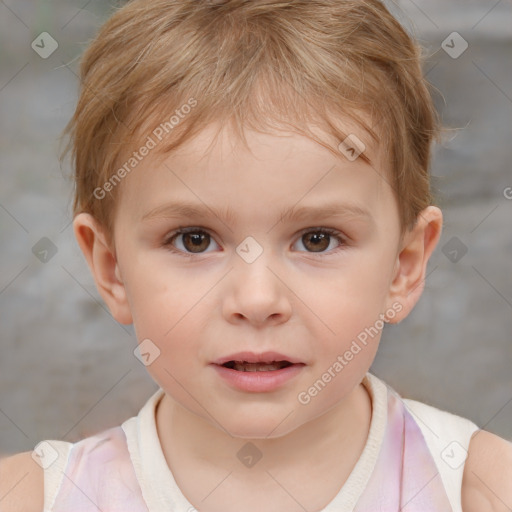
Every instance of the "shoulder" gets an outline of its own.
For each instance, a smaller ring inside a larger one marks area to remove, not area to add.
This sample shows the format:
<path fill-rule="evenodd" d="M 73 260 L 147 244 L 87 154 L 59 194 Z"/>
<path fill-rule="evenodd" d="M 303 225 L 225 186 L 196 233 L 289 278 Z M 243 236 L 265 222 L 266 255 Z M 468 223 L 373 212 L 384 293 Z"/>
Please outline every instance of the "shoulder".
<path fill-rule="evenodd" d="M 462 504 L 463 512 L 509 512 L 512 507 L 512 443 L 489 432 L 480 430 L 472 436 L 464 469 L 462 488 Z"/>
<path fill-rule="evenodd" d="M 31 455 L 31 451 L 17 454 L 0 459 L 0 509 L 4 512 L 42 512 L 44 507 L 44 472 L 41 466 L 35 462 Z"/>

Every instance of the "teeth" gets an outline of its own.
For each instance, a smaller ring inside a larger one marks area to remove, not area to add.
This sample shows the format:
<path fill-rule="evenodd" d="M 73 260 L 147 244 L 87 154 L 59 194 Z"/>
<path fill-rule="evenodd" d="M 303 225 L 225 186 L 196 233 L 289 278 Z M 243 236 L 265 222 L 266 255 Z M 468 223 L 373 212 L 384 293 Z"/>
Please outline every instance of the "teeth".
<path fill-rule="evenodd" d="M 234 370 L 247 372 L 264 371 L 273 371 L 278 370 L 290 364 L 284 361 L 269 363 L 255 363 L 239 362 L 235 361 L 232 366 Z"/>

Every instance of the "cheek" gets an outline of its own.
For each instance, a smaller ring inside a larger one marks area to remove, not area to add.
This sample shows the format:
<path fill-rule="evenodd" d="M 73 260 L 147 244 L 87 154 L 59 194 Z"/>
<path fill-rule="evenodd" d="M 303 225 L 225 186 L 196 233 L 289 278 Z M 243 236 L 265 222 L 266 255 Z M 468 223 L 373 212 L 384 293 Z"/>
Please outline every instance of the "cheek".
<path fill-rule="evenodd" d="M 164 285 L 162 281 L 145 280 L 132 288 L 134 295 L 133 307 L 135 312 L 133 316 L 136 335 L 142 348 L 143 344 L 150 340 L 149 346 L 158 354 L 146 368 L 154 380 L 180 402 L 188 403 L 190 396 L 183 389 L 192 390 L 194 379 L 200 364 L 197 357 L 200 352 L 201 334 L 204 330 L 201 320 L 197 315 L 204 311 L 202 302 L 197 303 L 201 295 L 185 296 L 177 291 L 179 287 Z"/>
<path fill-rule="evenodd" d="M 321 320 L 315 336 L 320 341 L 316 346 L 315 353 L 321 372 L 329 372 L 337 376 L 329 385 L 338 394 L 343 395 L 347 386 L 357 382 L 361 374 L 368 370 L 374 359 L 384 325 L 383 316 L 389 284 L 389 275 L 386 262 L 389 256 L 384 255 L 380 258 L 361 254 L 352 263 L 340 271 L 337 278 L 324 285 L 325 294 L 317 294 L 311 308 Z M 329 380 L 330 375 L 324 377 Z M 338 355 L 342 360 L 338 361 Z"/>
<path fill-rule="evenodd" d="M 176 282 L 173 286 L 168 285 L 164 275 L 159 274 L 160 279 L 144 279 L 132 284 L 129 295 L 132 308 L 134 323 L 138 339 L 151 338 L 160 345 L 162 349 L 171 344 L 184 325 L 188 325 L 190 317 L 193 313 L 191 299 L 183 292 L 179 292 L 180 284 Z"/>
<path fill-rule="evenodd" d="M 136 335 L 139 343 L 148 338 L 159 348 L 161 357 L 157 364 L 165 367 L 173 372 L 181 367 L 185 368 L 196 361 L 200 350 L 201 334 L 205 330 L 208 308 L 215 308 L 207 294 L 209 281 L 203 284 L 201 280 L 191 280 L 185 274 L 165 266 L 156 266 L 140 265 L 140 268 L 152 268 L 153 272 L 132 273 L 128 294 Z"/>
<path fill-rule="evenodd" d="M 334 331 L 338 334 L 349 334 L 352 336 L 356 334 L 353 329 L 362 328 L 372 324 L 379 318 L 379 314 L 383 312 L 389 288 L 391 274 L 390 270 L 391 266 L 389 255 L 384 254 L 380 257 L 361 253 L 355 255 L 351 263 L 341 268 L 338 274 L 338 278 L 332 279 L 325 285 L 328 292 L 322 296 L 317 295 L 317 303 L 322 302 L 317 308 L 330 319 Z M 352 329 L 349 333 L 346 329 Z"/>
<path fill-rule="evenodd" d="M 187 292 L 191 288 L 186 286 L 179 270 L 173 269 L 165 259 L 163 254 L 151 254 L 152 251 L 145 251 L 137 248 L 135 244 L 127 244 L 124 250 L 125 257 L 122 262 L 127 297 L 132 313 L 135 328 L 139 335 L 138 339 L 149 337 L 149 333 L 156 337 L 160 337 L 171 329 L 177 319 L 186 314 L 184 310 L 187 300 Z"/>

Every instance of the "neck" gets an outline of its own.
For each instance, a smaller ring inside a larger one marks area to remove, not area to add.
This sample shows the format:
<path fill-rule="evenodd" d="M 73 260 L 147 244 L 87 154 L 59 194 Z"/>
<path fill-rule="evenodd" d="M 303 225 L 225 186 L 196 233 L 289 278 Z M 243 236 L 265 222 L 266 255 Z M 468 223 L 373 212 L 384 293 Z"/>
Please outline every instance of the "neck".
<path fill-rule="evenodd" d="M 255 481 L 268 479 L 268 475 L 284 471 L 298 479 L 309 480 L 313 469 L 316 475 L 335 475 L 340 486 L 345 482 L 361 454 L 367 440 L 371 418 L 371 399 L 365 387 L 360 383 L 345 399 L 320 416 L 285 435 L 276 438 L 248 439 L 234 437 L 186 409 L 166 394 L 159 403 L 156 414 L 157 430 L 165 458 L 179 486 L 187 479 L 187 473 L 204 476 L 208 473 L 218 475 L 236 472 L 241 483 L 254 486 Z M 245 444 L 251 442 L 265 456 L 247 472 L 234 457 Z M 194 482 L 204 481 L 196 478 Z"/>

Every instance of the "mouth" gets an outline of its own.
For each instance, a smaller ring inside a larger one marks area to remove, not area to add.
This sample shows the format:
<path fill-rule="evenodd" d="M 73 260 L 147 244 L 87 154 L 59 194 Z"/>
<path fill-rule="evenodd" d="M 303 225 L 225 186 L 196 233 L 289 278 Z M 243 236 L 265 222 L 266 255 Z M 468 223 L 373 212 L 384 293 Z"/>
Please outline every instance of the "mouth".
<path fill-rule="evenodd" d="M 237 371 L 244 372 L 264 372 L 282 370 L 280 369 L 286 368 L 295 364 L 303 364 L 301 363 L 292 363 L 286 360 L 280 361 L 259 362 L 255 363 L 251 362 L 230 360 L 221 365 L 220 366 Z"/>
<path fill-rule="evenodd" d="M 214 361 L 213 364 L 238 371 L 276 371 L 290 366 L 299 364 L 304 365 L 301 360 L 293 356 L 273 351 L 268 351 L 257 353 L 250 351 L 241 351 L 220 358 Z"/>
<path fill-rule="evenodd" d="M 259 353 L 248 351 L 242 351 L 221 358 L 212 363 L 218 374 L 227 384 L 239 391 L 260 393 L 265 392 L 273 392 L 300 375 L 306 364 L 291 355 L 270 351 Z"/>

